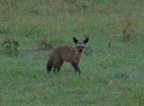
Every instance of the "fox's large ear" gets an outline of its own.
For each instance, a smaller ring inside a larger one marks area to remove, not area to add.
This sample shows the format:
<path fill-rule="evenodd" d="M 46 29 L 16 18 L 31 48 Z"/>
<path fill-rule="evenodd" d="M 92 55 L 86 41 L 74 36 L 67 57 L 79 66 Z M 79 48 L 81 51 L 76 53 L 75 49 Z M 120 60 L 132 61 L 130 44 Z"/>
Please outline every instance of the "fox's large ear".
<path fill-rule="evenodd" d="M 83 40 L 84 44 L 87 44 L 89 40 L 89 38 L 85 38 L 84 42 Z"/>
<path fill-rule="evenodd" d="M 78 40 L 74 37 L 73 36 L 73 40 L 75 44 L 77 44 Z"/>

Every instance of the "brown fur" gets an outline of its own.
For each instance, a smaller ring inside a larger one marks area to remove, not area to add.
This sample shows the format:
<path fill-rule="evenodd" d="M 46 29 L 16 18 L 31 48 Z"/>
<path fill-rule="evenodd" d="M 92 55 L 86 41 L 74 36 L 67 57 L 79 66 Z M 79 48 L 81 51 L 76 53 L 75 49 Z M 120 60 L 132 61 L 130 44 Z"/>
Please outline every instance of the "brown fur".
<path fill-rule="evenodd" d="M 60 69 L 62 64 L 63 64 L 64 61 L 71 63 L 75 70 L 77 72 L 81 73 L 81 72 L 78 66 L 79 63 L 84 51 L 84 47 L 88 41 L 90 39 L 86 38 L 87 40 L 85 43 L 85 39 L 83 42 L 79 42 L 76 38 L 73 38 L 74 41 L 76 45 L 75 47 L 66 45 L 61 45 L 57 47 L 51 52 L 49 56 L 49 60 L 47 66 L 47 72 L 50 72 L 53 67 L 54 67 L 53 71 L 55 72 L 57 69 L 58 73 Z M 77 49 L 77 44 L 80 47 L 78 48 Z M 81 46 L 82 44 L 82 48 Z"/>

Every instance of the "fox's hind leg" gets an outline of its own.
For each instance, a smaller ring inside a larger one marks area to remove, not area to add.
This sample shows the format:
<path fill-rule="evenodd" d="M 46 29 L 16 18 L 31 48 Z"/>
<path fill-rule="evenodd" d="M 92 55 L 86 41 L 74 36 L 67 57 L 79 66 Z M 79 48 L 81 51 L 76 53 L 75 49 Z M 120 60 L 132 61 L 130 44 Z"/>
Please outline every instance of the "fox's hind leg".
<path fill-rule="evenodd" d="M 57 67 L 57 72 L 59 72 L 63 63 L 63 61 L 61 60 Z"/>
<path fill-rule="evenodd" d="M 56 72 L 56 71 L 59 72 L 61 67 L 63 63 L 63 61 L 61 60 L 56 62 L 55 62 L 53 71 Z"/>
<path fill-rule="evenodd" d="M 53 71 L 54 72 L 56 72 L 58 64 L 57 62 L 53 64 L 53 68 L 54 66 Z"/>
<path fill-rule="evenodd" d="M 60 62 L 59 63 L 60 59 L 59 61 L 59 55 L 55 53 L 54 55 L 53 53 L 54 58 L 53 56 L 53 65 L 54 69 L 53 67 L 53 72 L 56 72 L 58 65 Z"/>

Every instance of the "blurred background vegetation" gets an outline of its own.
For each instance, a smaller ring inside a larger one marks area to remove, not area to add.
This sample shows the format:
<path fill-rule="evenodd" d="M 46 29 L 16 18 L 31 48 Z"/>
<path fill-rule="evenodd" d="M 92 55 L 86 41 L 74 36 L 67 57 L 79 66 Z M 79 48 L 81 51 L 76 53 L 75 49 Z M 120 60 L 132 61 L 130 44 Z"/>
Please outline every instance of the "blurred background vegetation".
<path fill-rule="evenodd" d="M 144 11 L 143 13 L 144 7 L 144 0 L 116 0 L 118 1 L 112 0 L 0 0 L 0 34 L 1 38 L 0 41 L 4 43 L 4 39 L 14 39 L 22 46 L 27 48 L 27 45 L 38 45 L 39 49 L 44 47 L 39 47 L 41 45 L 46 45 L 46 49 L 48 45 L 54 46 L 59 44 L 66 43 L 70 43 L 73 36 L 78 36 L 81 38 L 88 36 L 91 38 L 91 44 L 95 44 L 95 41 L 104 43 L 106 42 L 111 47 L 111 43 L 116 40 L 121 40 L 128 41 L 132 40 L 135 42 L 142 42 L 144 39 Z M 94 49 L 94 47 L 91 48 Z M 46 39 L 44 40 L 41 39 Z"/>
<path fill-rule="evenodd" d="M 23 36 L 36 36 L 47 35 L 45 36 L 58 35 L 56 34 L 62 35 L 66 34 L 67 35 L 72 35 L 76 34 L 77 35 L 88 34 L 95 35 L 102 31 L 107 32 L 103 34 L 105 34 L 119 36 L 122 32 L 125 26 L 130 23 L 130 24 L 134 25 L 136 29 L 143 31 L 144 27 L 143 22 L 144 24 L 144 11 L 143 13 L 144 7 L 144 1 L 142 0 L 116 0 L 118 1 L 112 0 L 0 0 L 0 35 L 13 36 L 18 36 L 16 35 Z M 138 36 L 140 35 L 135 35 Z"/>

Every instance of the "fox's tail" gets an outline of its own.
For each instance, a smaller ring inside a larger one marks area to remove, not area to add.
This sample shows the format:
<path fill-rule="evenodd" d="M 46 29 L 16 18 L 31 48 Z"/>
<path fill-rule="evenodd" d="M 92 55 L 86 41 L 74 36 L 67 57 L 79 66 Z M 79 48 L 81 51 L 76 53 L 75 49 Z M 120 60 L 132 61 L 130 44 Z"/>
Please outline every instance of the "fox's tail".
<path fill-rule="evenodd" d="M 47 72 L 49 73 L 51 70 L 53 66 L 53 61 L 52 57 L 49 57 L 49 59 L 47 65 Z"/>

